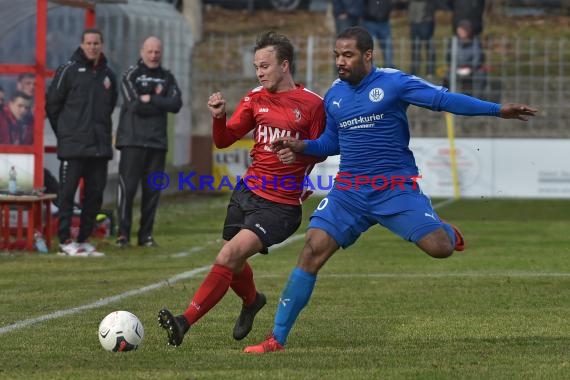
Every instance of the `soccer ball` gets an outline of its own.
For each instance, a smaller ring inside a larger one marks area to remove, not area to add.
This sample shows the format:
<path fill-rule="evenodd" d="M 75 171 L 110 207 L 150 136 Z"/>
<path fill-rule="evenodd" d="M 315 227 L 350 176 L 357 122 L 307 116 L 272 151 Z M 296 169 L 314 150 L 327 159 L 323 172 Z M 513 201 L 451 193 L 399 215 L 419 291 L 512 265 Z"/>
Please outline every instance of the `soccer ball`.
<path fill-rule="evenodd" d="M 142 324 L 138 318 L 133 314 L 127 311 L 114 311 L 106 316 L 99 325 L 98 334 L 100 343 L 106 351 L 121 352 L 136 350 L 141 344 L 144 337 L 144 329 Z"/>

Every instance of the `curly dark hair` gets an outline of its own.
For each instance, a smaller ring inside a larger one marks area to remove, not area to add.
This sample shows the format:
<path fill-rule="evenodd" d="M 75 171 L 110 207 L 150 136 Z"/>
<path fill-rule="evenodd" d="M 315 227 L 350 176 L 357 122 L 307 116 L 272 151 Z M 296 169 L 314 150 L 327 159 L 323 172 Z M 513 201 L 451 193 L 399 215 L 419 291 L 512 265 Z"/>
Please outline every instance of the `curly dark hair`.
<path fill-rule="evenodd" d="M 363 53 L 369 50 L 373 50 L 374 46 L 373 39 L 371 35 L 367 30 L 362 27 L 357 26 L 347 28 L 341 32 L 337 35 L 337 39 L 353 39 L 356 41 L 356 45 L 359 51 Z"/>

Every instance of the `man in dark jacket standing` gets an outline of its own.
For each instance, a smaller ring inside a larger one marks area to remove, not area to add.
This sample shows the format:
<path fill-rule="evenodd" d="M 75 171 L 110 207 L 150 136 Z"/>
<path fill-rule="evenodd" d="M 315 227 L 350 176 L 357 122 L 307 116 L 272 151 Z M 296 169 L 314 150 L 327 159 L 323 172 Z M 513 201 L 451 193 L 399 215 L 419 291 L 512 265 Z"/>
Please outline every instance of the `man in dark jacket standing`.
<path fill-rule="evenodd" d="M 392 0 L 365 0 L 364 5 L 361 24 L 379 43 L 383 56 L 383 63 L 382 67 L 389 68 L 394 67 L 393 60 L 393 52 L 390 20 L 390 16 L 392 9 Z"/>
<path fill-rule="evenodd" d="M 167 113 L 178 113 L 182 105 L 181 95 L 174 76 L 167 70 L 161 67 L 162 43 L 158 38 L 151 36 L 145 40 L 140 51 L 141 57 L 136 64 L 130 67 L 123 76 L 121 90 L 124 99 L 117 134 L 116 148 L 120 150 L 118 201 L 119 231 L 117 242 L 118 247 L 125 247 L 129 245 L 132 222 L 132 214 L 133 202 L 140 182 L 142 190 L 140 227 L 138 233 L 138 246 L 154 247 L 156 243 L 152 236 L 154 220 L 161 192 L 149 185 L 149 177 L 152 173 L 164 171 L 166 154 L 168 149 L 167 130 Z"/>
<path fill-rule="evenodd" d="M 358 25 L 362 16 L 364 0 L 332 0 L 332 4 L 333 8 L 332 10 L 335 23 L 335 28 L 337 34 L 341 32 L 345 29 L 349 27 Z"/>
<path fill-rule="evenodd" d="M 83 32 L 80 46 L 74 53 L 68 62 L 59 67 L 50 85 L 46 98 L 46 112 L 57 139 L 57 154 L 60 161 L 59 183 L 59 199 L 60 203 L 58 236 L 60 243 L 60 254 L 72 256 L 102 256 L 87 240 L 94 230 L 96 216 L 102 205 L 104 188 L 106 184 L 108 162 L 112 157 L 112 115 L 118 96 L 115 73 L 107 65 L 107 60 L 102 52 L 103 40 L 101 32 L 96 29 L 88 29 Z M 71 226 L 75 196 L 81 178 L 84 182 L 84 195 L 81 212 L 79 233 L 75 243 L 71 238 Z"/>
<path fill-rule="evenodd" d="M 431 0 L 409 0 L 408 16 L 410 27 L 410 35 L 412 47 L 411 50 L 411 63 L 410 74 L 421 76 L 420 72 L 422 61 L 422 47 L 425 47 L 426 59 L 426 67 L 425 74 L 427 74 L 426 79 L 433 81 L 435 73 L 436 54 L 433 42 L 433 37 L 435 29 L 435 16 L 437 5 L 435 1 Z"/>

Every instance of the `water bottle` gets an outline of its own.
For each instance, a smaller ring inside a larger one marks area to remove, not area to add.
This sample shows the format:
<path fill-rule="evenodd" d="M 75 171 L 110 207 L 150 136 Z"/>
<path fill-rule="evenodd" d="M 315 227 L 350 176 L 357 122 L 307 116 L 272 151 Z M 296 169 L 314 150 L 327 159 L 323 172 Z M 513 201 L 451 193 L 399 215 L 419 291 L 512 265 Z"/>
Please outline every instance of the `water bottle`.
<path fill-rule="evenodd" d="M 47 254 L 48 253 L 48 249 L 44 238 L 43 237 L 42 233 L 40 231 L 36 230 L 34 234 L 35 247 L 37 251 L 43 254 Z"/>
<path fill-rule="evenodd" d="M 11 166 L 11 168 L 9 171 L 9 179 L 8 183 L 9 193 L 12 194 L 16 194 L 18 193 L 17 178 L 17 173 L 15 167 L 16 166 Z"/>

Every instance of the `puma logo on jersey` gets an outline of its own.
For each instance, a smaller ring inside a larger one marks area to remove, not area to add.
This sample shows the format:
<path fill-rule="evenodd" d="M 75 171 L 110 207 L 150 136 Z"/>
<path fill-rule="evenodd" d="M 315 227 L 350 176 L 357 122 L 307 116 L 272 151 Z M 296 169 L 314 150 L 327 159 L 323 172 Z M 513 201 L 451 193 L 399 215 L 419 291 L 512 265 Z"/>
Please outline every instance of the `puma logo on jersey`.
<path fill-rule="evenodd" d="M 337 106 L 339 109 L 341 104 L 342 99 L 343 98 L 339 99 L 340 100 L 336 101 L 333 100 L 332 104 Z"/>

